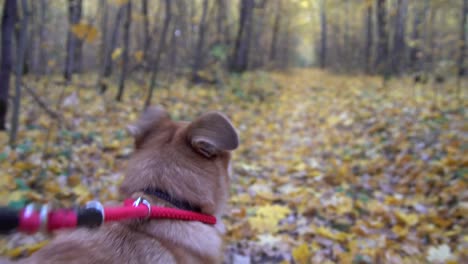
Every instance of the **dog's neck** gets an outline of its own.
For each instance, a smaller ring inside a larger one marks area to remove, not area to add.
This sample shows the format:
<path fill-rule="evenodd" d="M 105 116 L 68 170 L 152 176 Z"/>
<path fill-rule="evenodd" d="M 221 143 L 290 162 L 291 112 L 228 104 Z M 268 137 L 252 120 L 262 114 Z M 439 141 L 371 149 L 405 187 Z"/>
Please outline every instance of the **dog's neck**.
<path fill-rule="evenodd" d="M 163 190 L 158 188 L 147 188 L 142 192 L 147 196 L 148 196 L 156 198 L 165 202 L 169 205 L 170 205 L 178 209 L 196 212 L 199 213 L 201 212 L 201 207 L 187 201 L 174 196 Z"/>

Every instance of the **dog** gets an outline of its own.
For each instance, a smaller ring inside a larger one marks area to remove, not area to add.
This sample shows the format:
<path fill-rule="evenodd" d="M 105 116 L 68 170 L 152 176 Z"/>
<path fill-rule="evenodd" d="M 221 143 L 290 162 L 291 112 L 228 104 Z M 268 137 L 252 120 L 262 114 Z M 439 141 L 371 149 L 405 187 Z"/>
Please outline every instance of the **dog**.
<path fill-rule="evenodd" d="M 89 263 L 93 264 L 126 263 L 221 263 L 223 259 L 222 239 L 223 227 L 220 220 L 228 198 L 229 187 L 231 152 L 238 147 L 239 141 L 237 132 L 227 117 L 219 112 L 207 112 L 192 122 L 173 121 L 163 107 L 151 107 L 146 110 L 135 124 L 127 127 L 135 139 L 135 150 L 128 164 L 125 177 L 120 188 L 121 196 L 133 198 L 142 197 L 154 205 L 169 207 L 177 207 L 173 200 L 182 201 L 199 209 L 201 213 L 217 216 L 217 224 L 213 226 L 199 222 L 162 219 L 147 220 L 141 219 L 106 224 L 98 229 L 80 228 L 70 232 L 62 232 L 46 246 L 29 257 L 14 263 Z M 162 190 L 169 199 L 143 191 L 149 189 Z"/>

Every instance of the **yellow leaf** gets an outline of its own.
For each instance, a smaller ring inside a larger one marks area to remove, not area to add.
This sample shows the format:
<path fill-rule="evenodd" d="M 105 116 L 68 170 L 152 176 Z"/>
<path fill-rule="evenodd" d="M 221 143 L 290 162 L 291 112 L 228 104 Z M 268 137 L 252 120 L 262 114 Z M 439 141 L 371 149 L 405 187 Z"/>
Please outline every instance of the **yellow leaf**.
<path fill-rule="evenodd" d="M 87 187 L 84 186 L 80 184 L 81 185 L 78 185 L 73 188 L 73 192 L 77 195 L 78 195 L 81 201 L 91 200 L 92 196 Z"/>
<path fill-rule="evenodd" d="M 333 231 L 325 227 L 319 227 L 315 229 L 315 233 L 318 235 L 331 239 L 336 241 L 340 241 L 341 242 L 346 240 L 347 239 L 347 235 L 345 233 L 339 232 L 331 232 Z"/>
<path fill-rule="evenodd" d="M 25 194 L 25 192 L 23 191 L 13 191 L 8 197 L 8 202 L 10 202 L 20 200 L 24 198 Z"/>
<path fill-rule="evenodd" d="M 397 225 L 392 228 L 393 233 L 394 233 L 399 237 L 406 237 L 406 236 L 408 233 L 408 229 L 407 229 L 404 227 L 400 225 Z"/>
<path fill-rule="evenodd" d="M 116 60 L 120 57 L 122 53 L 122 49 L 120 48 L 115 49 L 112 53 L 111 58 L 112 56 L 112 60 Z"/>
<path fill-rule="evenodd" d="M 3 172 L 0 172 L 0 188 L 3 189 L 12 189 L 16 187 L 16 184 L 14 179 L 12 175 L 7 174 Z"/>
<path fill-rule="evenodd" d="M 44 188 L 47 192 L 56 194 L 61 192 L 61 187 L 56 183 L 58 182 L 53 181 L 49 181 L 45 183 Z"/>
<path fill-rule="evenodd" d="M 301 246 L 296 247 L 292 250 L 292 254 L 294 259 L 296 263 L 302 264 L 306 264 L 310 263 L 311 253 L 308 245 L 304 243 L 305 244 L 299 245 Z"/>
<path fill-rule="evenodd" d="M 419 219 L 417 215 L 415 214 L 406 214 L 402 212 L 396 210 L 395 215 L 397 218 L 399 220 L 409 226 L 413 226 L 417 224 L 419 221 Z"/>
<path fill-rule="evenodd" d="M 28 245 L 15 248 L 7 251 L 6 254 L 8 257 L 13 258 L 20 257 L 18 256 L 24 255 L 28 256 L 42 248 L 50 242 L 47 240 L 40 242 Z"/>
<path fill-rule="evenodd" d="M 137 51 L 134 53 L 135 60 L 138 62 L 141 62 L 143 59 L 143 51 L 139 51 L 141 50 Z"/>
<path fill-rule="evenodd" d="M 97 38 L 98 34 L 98 30 L 92 25 L 84 23 L 79 23 L 71 26 L 71 30 L 73 34 L 77 37 L 82 40 L 84 40 L 89 43 L 93 42 Z"/>
<path fill-rule="evenodd" d="M 290 213 L 290 209 L 286 207 L 278 205 L 265 205 L 267 206 L 260 207 L 257 211 L 255 216 L 248 219 L 250 226 L 254 229 L 261 233 L 264 232 L 276 232 L 278 229 L 278 225 L 280 220 Z"/>

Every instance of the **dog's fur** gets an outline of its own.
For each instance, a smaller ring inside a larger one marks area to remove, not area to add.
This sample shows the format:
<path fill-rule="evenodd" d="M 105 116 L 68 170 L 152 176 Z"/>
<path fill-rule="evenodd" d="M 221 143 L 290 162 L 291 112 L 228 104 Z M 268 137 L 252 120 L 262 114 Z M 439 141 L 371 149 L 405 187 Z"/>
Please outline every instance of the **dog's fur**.
<path fill-rule="evenodd" d="M 216 216 L 219 224 L 213 226 L 194 221 L 160 220 L 135 220 L 105 225 L 98 229 L 80 229 L 58 235 L 51 243 L 20 263 L 94 263 L 98 264 L 113 263 L 218 263 L 222 262 L 221 216 L 228 196 L 230 158 L 230 151 L 238 147 L 238 136 L 230 121 L 222 114 L 215 112 L 206 113 L 192 122 L 178 122 L 171 120 L 166 111 L 158 106 L 147 109 L 138 122 L 129 128 L 135 139 L 135 152 L 128 165 L 126 175 L 121 187 L 123 197 L 144 197 L 154 205 L 172 206 L 163 200 L 144 194 L 141 190 L 149 187 L 164 190 L 173 196 L 201 207 L 203 213 Z"/>

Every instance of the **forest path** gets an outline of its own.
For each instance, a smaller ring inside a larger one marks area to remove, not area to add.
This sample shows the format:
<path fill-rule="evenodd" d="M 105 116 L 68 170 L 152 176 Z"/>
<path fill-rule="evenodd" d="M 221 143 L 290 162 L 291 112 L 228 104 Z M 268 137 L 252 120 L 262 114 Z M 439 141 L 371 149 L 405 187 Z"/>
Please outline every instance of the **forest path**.
<path fill-rule="evenodd" d="M 462 263 L 468 248 L 466 233 L 468 200 L 466 141 L 466 105 L 460 107 L 453 98 L 454 84 L 447 82 L 435 103 L 433 90 L 429 86 L 416 88 L 408 79 L 392 79 L 383 90 L 380 78 L 356 75 L 339 75 L 312 69 L 298 69 L 280 73 L 255 72 L 229 78 L 227 87 L 188 86 L 184 80 L 177 80 L 168 89 L 158 88 L 155 92 L 154 102 L 165 106 L 174 119 L 189 120 L 208 110 L 219 110 L 225 112 L 239 131 L 241 143 L 234 155 L 231 196 L 225 218 L 226 228 L 226 262 L 246 263 L 247 259 L 255 263 L 291 261 L 294 257 L 296 263 L 324 263 L 328 261 L 346 263 L 423 263 L 427 260 L 457 260 Z M 61 114 L 69 125 L 58 127 L 56 122 L 28 96 L 23 97 L 17 149 L 5 147 L 0 150 L 0 200 L 13 207 L 21 207 L 30 202 L 42 203 L 53 201 L 64 207 L 84 203 L 92 199 L 107 201 L 119 199 L 118 187 L 123 177 L 126 163 L 133 147 L 133 140 L 125 131 L 125 126 L 135 121 L 141 111 L 145 90 L 141 84 L 130 82 L 122 103 L 112 101 L 115 91 L 111 88 L 106 96 L 96 96 L 96 90 L 82 87 L 94 87 L 94 78 L 81 78 L 66 88 L 61 99 L 62 86 L 56 86 L 48 79 L 34 80 L 28 83 L 49 106 Z M 26 255 L 43 246 L 46 236 L 14 234 L 0 239 L 0 248 L 4 254 L 14 257 Z"/>

